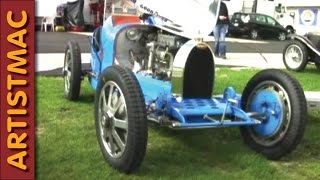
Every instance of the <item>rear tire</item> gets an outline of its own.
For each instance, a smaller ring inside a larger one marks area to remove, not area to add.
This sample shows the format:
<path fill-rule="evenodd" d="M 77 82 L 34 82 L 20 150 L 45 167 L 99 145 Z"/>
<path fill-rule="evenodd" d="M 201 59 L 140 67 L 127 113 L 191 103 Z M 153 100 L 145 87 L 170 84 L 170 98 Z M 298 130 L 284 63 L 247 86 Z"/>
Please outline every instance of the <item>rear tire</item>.
<path fill-rule="evenodd" d="M 65 51 L 65 55 L 63 71 L 64 83 L 64 90 L 65 98 L 71 101 L 76 100 L 79 98 L 80 89 L 81 83 L 81 76 L 82 72 L 81 65 L 81 53 L 80 48 L 77 42 L 73 41 L 69 41 Z"/>
<path fill-rule="evenodd" d="M 147 118 L 144 98 L 138 82 L 133 73 L 127 68 L 119 66 L 111 66 L 104 70 L 98 84 L 95 100 L 95 122 L 97 135 L 100 148 L 104 157 L 109 164 L 116 169 L 125 173 L 129 173 L 139 167 L 145 155 L 147 144 L 147 139 L 148 135 L 147 128 Z"/>
<path fill-rule="evenodd" d="M 250 34 L 250 38 L 254 40 L 258 39 L 259 35 L 257 30 L 256 29 L 252 29 L 254 30 L 251 30 Z"/>
<path fill-rule="evenodd" d="M 294 150 L 302 138 L 305 129 L 307 113 L 307 108 L 306 99 L 303 90 L 297 80 L 282 71 L 273 69 L 271 70 L 265 70 L 258 73 L 249 81 L 244 90 L 242 98 L 241 107 L 247 112 L 252 112 L 265 113 L 264 116 L 257 116 L 256 119 L 261 120 L 261 124 L 255 126 L 245 127 L 241 127 L 241 133 L 246 144 L 255 151 L 262 154 L 268 158 L 274 160 L 278 159 Z"/>
<path fill-rule="evenodd" d="M 299 41 L 295 40 L 291 42 L 285 47 L 285 48 L 283 52 L 283 60 L 284 64 L 288 70 L 296 71 L 300 71 L 304 70 L 308 62 L 308 49 L 305 44 L 304 44 Z"/>

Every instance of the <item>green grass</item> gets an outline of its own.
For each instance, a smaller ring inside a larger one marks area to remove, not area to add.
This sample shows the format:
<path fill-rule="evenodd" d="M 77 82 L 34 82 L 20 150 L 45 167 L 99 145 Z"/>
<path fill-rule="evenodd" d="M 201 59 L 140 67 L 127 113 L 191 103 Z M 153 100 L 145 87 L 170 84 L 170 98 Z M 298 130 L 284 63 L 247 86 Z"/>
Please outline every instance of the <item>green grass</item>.
<path fill-rule="evenodd" d="M 37 109 L 36 116 L 36 178 L 45 180 L 86 179 L 193 179 L 271 179 L 320 179 L 320 111 L 309 111 L 309 119 L 303 140 L 295 151 L 279 161 L 270 161 L 255 153 L 243 144 L 238 128 L 227 128 L 200 130 L 174 131 L 164 128 L 160 128 L 154 125 L 149 125 L 149 135 L 147 153 L 141 167 L 131 175 L 126 175 L 112 169 L 103 159 L 99 148 L 95 132 L 93 108 L 94 93 L 87 81 L 83 81 L 81 89 L 81 99 L 76 102 L 70 102 L 64 99 L 62 78 L 44 77 L 37 77 L 36 88 Z M 226 86 L 233 85 L 240 93 L 248 80 L 258 71 L 251 69 L 238 72 L 225 68 L 219 68 L 216 74 L 215 93 L 221 93 Z M 313 68 L 308 68 L 304 73 L 292 73 L 301 83 L 305 90 L 320 90 L 318 83 L 320 73 L 317 74 Z"/>

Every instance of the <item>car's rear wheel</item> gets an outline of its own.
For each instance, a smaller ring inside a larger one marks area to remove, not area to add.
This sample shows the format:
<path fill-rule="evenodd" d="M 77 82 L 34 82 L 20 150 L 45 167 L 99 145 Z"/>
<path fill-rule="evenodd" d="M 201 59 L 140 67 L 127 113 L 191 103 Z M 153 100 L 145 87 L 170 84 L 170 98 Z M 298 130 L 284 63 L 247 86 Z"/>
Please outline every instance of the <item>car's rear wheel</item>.
<path fill-rule="evenodd" d="M 283 41 L 286 39 L 286 33 L 282 32 L 280 32 L 278 36 L 278 40 Z"/>
<path fill-rule="evenodd" d="M 264 70 L 255 75 L 247 84 L 243 92 L 241 106 L 246 112 L 251 112 L 260 113 L 254 118 L 261 120 L 261 124 L 255 126 L 245 127 L 241 127 L 241 133 L 244 139 L 244 141 L 249 147 L 265 156 L 269 159 L 278 159 L 291 152 L 295 148 L 302 138 L 306 123 L 307 109 L 306 101 L 303 90 L 299 82 L 288 74 L 283 72 L 280 70 L 273 69 L 271 70 Z"/>
<path fill-rule="evenodd" d="M 65 55 L 63 71 L 64 83 L 64 90 L 65 98 L 72 101 L 73 100 L 77 100 L 79 97 L 81 82 L 81 77 L 82 72 L 81 65 L 81 53 L 80 48 L 77 42 L 73 41 L 69 41 L 65 51 Z"/>
<path fill-rule="evenodd" d="M 302 71 L 306 66 L 308 61 L 308 49 L 305 44 L 304 44 L 299 41 L 295 40 L 291 42 L 285 47 L 283 54 L 283 60 L 284 64 L 288 70 L 298 71 Z"/>
<path fill-rule="evenodd" d="M 256 29 L 252 29 L 254 30 L 251 30 L 250 34 L 250 38 L 255 40 L 258 39 L 259 35 L 257 30 Z"/>

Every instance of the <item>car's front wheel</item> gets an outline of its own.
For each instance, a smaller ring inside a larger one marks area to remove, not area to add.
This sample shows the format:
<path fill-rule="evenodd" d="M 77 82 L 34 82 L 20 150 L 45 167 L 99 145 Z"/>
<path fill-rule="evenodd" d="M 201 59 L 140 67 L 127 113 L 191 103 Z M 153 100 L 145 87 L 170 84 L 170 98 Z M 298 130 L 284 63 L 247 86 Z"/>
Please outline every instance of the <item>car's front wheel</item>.
<path fill-rule="evenodd" d="M 145 155 L 146 150 L 148 133 L 147 130 L 147 118 L 144 98 L 141 89 L 137 80 L 133 73 L 127 68 L 119 66 L 112 66 L 104 70 L 98 84 L 95 100 L 95 122 L 98 141 L 103 155 L 107 162 L 113 167 L 125 173 L 129 173 L 139 167 Z"/>
<path fill-rule="evenodd" d="M 284 64 L 288 70 L 298 71 L 302 71 L 306 66 L 308 62 L 308 50 L 305 44 L 304 44 L 299 41 L 295 40 L 291 42 L 285 47 L 283 54 L 283 60 Z"/>

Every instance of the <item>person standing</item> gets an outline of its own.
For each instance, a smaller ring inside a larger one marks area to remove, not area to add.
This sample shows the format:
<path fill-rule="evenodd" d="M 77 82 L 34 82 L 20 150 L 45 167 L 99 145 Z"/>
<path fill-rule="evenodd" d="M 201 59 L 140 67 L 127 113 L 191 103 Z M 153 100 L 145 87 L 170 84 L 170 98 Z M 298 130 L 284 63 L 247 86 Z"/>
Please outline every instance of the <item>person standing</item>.
<path fill-rule="evenodd" d="M 215 42 L 215 53 L 214 51 L 215 56 L 220 57 L 224 59 L 226 59 L 226 45 L 225 38 L 228 31 L 229 25 L 229 19 L 228 10 L 226 4 L 223 2 L 221 2 L 220 7 L 217 23 L 214 29 L 214 33 L 213 31 Z"/>

